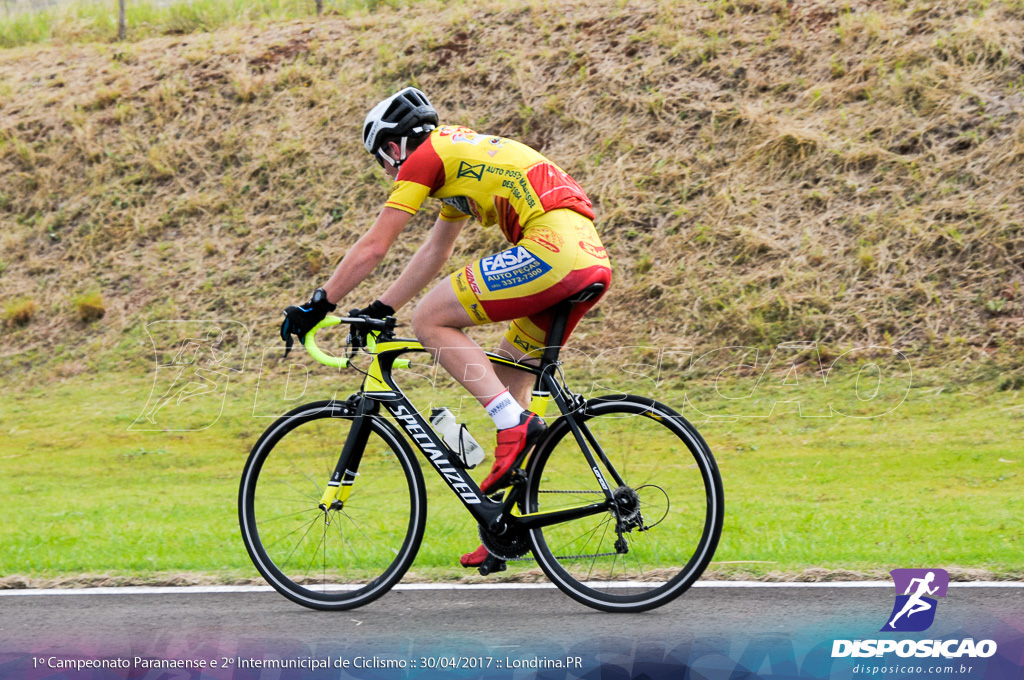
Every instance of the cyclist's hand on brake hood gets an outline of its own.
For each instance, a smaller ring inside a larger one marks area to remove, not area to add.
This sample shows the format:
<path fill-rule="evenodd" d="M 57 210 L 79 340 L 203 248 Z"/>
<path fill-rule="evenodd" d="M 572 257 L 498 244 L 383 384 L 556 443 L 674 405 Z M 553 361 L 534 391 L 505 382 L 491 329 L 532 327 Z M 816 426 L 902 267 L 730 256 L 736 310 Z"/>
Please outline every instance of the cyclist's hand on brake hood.
<path fill-rule="evenodd" d="M 286 342 L 285 357 L 294 345 L 293 335 L 298 337 L 300 343 L 304 342 L 305 336 L 311 329 L 324 319 L 327 314 L 336 309 L 336 305 L 329 302 L 323 288 L 317 288 L 309 301 L 301 305 L 293 305 L 286 308 L 283 313 L 285 317 L 280 329 L 281 338 Z"/>
<path fill-rule="evenodd" d="M 372 304 L 362 309 L 355 309 L 350 311 L 350 316 L 363 316 L 375 319 L 384 319 L 395 314 L 395 309 L 379 300 L 375 300 Z"/>

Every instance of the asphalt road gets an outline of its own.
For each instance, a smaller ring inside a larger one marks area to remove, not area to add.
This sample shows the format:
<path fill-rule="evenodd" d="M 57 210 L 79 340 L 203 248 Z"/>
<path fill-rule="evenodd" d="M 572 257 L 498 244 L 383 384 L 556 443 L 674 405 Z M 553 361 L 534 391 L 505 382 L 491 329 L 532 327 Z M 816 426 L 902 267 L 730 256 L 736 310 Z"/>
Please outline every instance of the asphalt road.
<path fill-rule="evenodd" d="M 709 648 L 725 667 L 755 652 L 760 664 L 802 663 L 815 656 L 820 664 L 836 638 L 876 638 L 894 604 L 893 588 L 883 584 L 872 587 L 695 587 L 671 604 L 643 614 L 606 614 L 580 606 L 553 588 L 512 589 L 397 589 L 361 609 L 331 613 L 303 609 L 273 592 L 200 592 L 140 593 L 129 590 L 106 594 L 0 595 L 0 679 L 12 678 L 28 664 L 71 658 L 152 658 L 193 664 L 219 662 L 236 665 L 255 659 L 328 659 L 337 664 L 407 663 L 402 677 L 418 677 L 411 668 L 460 662 L 478 664 L 554 663 L 556 659 L 575 658 L 592 667 L 614 665 L 623 668 L 652 660 L 708 658 Z M 929 636 L 996 637 L 1007 654 L 1024 654 L 1024 587 L 979 588 L 953 585 L 940 605 Z M 228 675 L 210 670 L 180 677 L 301 677 L 256 670 Z M 429 677 L 502 677 L 496 673 L 438 668 Z M 386 670 L 344 673 L 335 669 L 323 677 L 391 677 Z M 638 677 L 630 671 L 623 675 L 602 673 L 599 677 Z M 179 677 L 137 674 L 116 677 Z M 70 675 L 60 677 L 99 678 L 103 675 Z"/>

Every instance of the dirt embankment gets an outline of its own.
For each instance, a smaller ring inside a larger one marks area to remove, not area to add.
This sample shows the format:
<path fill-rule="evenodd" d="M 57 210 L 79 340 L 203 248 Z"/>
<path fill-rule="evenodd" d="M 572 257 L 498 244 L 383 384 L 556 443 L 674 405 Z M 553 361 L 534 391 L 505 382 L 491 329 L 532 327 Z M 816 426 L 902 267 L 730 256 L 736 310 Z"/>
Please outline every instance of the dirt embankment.
<path fill-rule="evenodd" d="M 541 149 L 578 178 L 594 200 L 616 271 L 615 286 L 582 342 L 709 347 L 815 342 L 827 352 L 871 345 L 893 346 L 920 359 L 985 355 L 1019 366 L 1024 346 L 1024 173 L 1024 12 L 1019 3 L 780 2 L 535 3 L 413 8 L 127 43 L 15 49 L 0 53 L 0 332 L 3 363 L 86 371 L 86 357 L 108 356 L 140 338 L 143 323 L 156 319 L 234 318 L 252 329 L 255 341 L 271 343 L 280 308 L 307 295 L 371 221 L 388 188 L 358 141 L 367 107 L 399 86 L 412 83 L 428 92 L 446 120 L 521 139 Z M 400 269 L 431 221 L 423 214 L 355 305 L 366 302 Z M 462 261 L 503 247 L 498 235 L 478 227 L 464 233 L 456 258 Z"/>

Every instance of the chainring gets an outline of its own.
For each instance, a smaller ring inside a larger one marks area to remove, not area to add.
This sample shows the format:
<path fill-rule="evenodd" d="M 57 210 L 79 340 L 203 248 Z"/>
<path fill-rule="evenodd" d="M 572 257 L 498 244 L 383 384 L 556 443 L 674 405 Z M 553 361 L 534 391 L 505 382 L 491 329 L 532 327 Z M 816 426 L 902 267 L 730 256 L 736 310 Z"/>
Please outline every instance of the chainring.
<path fill-rule="evenodd" d="M 525 531 L 515 531 L 510 529 L 504 535 L 498 535 L 487 530 L 482 526 L 478 527 L 480 538 L 483 544 L 492 555 L 503 560 L 513 560 L 521 557 L 530 551 L 531 547 L 528 535 Z"/>

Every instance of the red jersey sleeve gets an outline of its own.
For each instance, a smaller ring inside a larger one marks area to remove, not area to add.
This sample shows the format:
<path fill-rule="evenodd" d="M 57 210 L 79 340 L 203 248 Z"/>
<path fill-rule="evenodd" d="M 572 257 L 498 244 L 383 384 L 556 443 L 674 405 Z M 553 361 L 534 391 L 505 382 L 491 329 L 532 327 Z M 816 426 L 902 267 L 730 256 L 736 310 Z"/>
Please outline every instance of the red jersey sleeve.
<path fill-rule="evenodd" d="M 445 184 L 444 164 L 433 146 L 431 137 L 425 142 L 412 152 L 400 168 L 386 206 L 415 214 L 429 195 Z"/>

